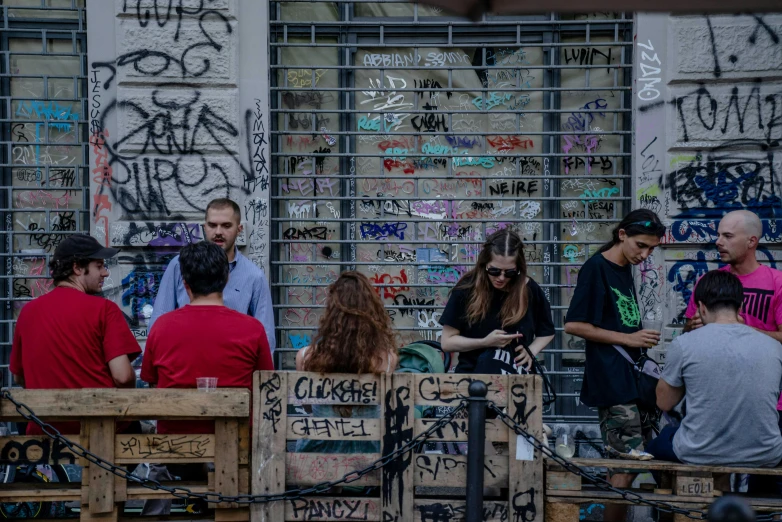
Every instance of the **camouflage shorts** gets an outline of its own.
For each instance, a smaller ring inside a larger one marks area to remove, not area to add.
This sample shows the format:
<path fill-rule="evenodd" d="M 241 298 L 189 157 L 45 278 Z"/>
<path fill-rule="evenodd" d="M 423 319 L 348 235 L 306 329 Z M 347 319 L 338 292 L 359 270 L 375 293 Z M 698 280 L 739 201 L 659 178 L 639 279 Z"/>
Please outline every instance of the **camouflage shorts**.
<path fill-rule="evenodd" d="M 635 403 L 611 406 L 606 408 L 598 408 L 601 434 L 604 445 L 625 454 L 632 449 L 643 451 L 645 444 L 651 440 L 653 432 L 652 428 L 653 416 L 643 411 L 639 411 L 639 407 Z"/>

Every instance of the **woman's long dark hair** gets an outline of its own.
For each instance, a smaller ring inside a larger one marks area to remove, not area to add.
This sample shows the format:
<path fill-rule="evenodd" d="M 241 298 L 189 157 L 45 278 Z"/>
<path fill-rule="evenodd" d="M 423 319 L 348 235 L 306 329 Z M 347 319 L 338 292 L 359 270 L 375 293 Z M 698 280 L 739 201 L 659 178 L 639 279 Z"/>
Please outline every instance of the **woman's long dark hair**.
<path fill-rule="evenodd" d="M 598 253 L 602 253 L 610 249 L 620 242 L 619 235 L 619 230 L 623 229 L 629 238 L 638 235 L 648 235 L 655 236 L 659 238 L 663 237 L 665 233 L 665 227 L 655 212 L 647 209 L 636 209 L 627 214 L 617 226 L 612 231 L 612 239 L 601 247 Z"/>
<path fill-rule="evenodd" d="M 475 267 L 464 275 L 454 288 L 467 290 L 470 296 L 467 311 L 468 324 L 472 325 L 484 320 L 489 310 L 492 298 L 493 288 L 486 272 L 486 268 L 491 261 L 492 255 L 515 257 L 516 268 L 520 272 L 509 284 L 508 297 L 504 303 L 500 314 L 503 327 L 517 323 L 523 318 L 526 313 L 528 302 L 525 282 L 527 274 L 527 269 L 522 240 L 517 233 L 509 228 L 505 228 L 490 235 L 484 244 L 479 256 Z"/>

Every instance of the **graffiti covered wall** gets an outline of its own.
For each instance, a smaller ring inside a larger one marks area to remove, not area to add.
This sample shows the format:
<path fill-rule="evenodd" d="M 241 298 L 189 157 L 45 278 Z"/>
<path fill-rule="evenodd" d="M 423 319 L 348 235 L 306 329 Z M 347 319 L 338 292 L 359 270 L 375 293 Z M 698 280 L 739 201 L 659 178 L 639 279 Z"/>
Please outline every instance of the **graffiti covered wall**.
<path fill-rule="evenodd" d="M 713 244 L 721 215 L 742 208 L 756 213 L 762 218 L 764 235 L 757 255 L 760 261 L 775 267 L 782 256 L 781 186 L 782 152 L 779 145 L 782 138 L 782 14 L 706 16 L 677 16 L 638 14 L 635 44 L 635 119 L 634 176 L 637 205 L 654 210 L 664 216 L 670 226 L 665 247 L 646 262 L 638 274 L 639 292 L 645 313 L 664 313 L 668 328 L 665 335 L 669 339 L 680 332 L 685 308 L 697 279 L 707 271 L 719 267 L 719 256 Z"/>
<path fill-rule="evenodd" d="M 268 83 L 265 32 L 256 30 L 268 17 L 266 3 L 231 0 L 200 2 L 125 0 L 88 2 L 88 77 L 91 232 L 102 244 L 123 248 L 103 290 L 122 307 L 138 338 L 146 337 L 146 325 L 166 265 L 182 245 L 202 240 L 205 205 L 214 198 L 228 197 L 240 203 L 244 231 L 237 242 L 248 257 L 268 271 L 268 139 L 265 134 L 268 127 Z"/>
<path fill-rule="evenodd" d="M 275 220 L 273 271 L 280 288 L 277 325 L 279 349 L 290 366 L 295 351 L 312 342 L 325 306 L 327 288 L 343 269 L 363 272 L 375 286 L 396 331 L 398 344 L 440 340 L 442 314 L 452 287 L 475 263 L 486 237 L 498 229 L 513 227 L 522 237 L 529 276 L 539 284 L 552 309 L 558 337 L 541 357 L 555 376 L 559 399 L 546 413 L 570 419 L 595 415 L 577 401 L 583 367 L 583 340 L 562 333 L 562 324 L 582 262 L 610 237 L 610 229 L 630 206 L 633 19 L 629 13 L 523 16 L 492 21 L 490 39 L 469 20 L 454 18 L 441 10 L 411 3 L 314 1 L 309 3 L 273 2 L 271 26 L 272 74 L 272 197 Z"/>

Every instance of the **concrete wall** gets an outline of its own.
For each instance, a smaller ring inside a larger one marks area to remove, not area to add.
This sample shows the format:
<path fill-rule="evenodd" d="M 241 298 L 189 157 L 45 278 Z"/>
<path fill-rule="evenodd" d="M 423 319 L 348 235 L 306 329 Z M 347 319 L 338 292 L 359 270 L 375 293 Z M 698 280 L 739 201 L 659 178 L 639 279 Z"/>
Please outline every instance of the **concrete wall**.
<path fill-rule="evenodd" d="M 139 338 L 146 337 L 146 323 L 165 266 L 181 245 L 201 240 L 204 211 L 210 199 L 229 196 L 242 206 L 244 231 L 239 241 L 246 255 L 268 272 L 269 240 L 268 105 L 268 2 L 229 0 L 205 2 L 168 3 L 137 0 L 88 0 L 88 80 L 90 152 L 91 233 L 104 244 L 123 248 L 116 265 L 112 266 L 107 288 L 129 317 Z"/>
<path fill-rule="evenodd" d="M 782 189 L 779 176 L 782 169 L 782 14 L 705 16 L 672 16 L 642 13 L 637 16 L 635 48 L 635 122 L 634 177 L 637 205 L 657 211 L 670 225 L 665 247 L 644 265 L 638 273 L 639 293 L 645 312 L 658 311 L 673 327 L 666 330 L 668 340 L 679 332 L 683 319 L 683 313 L 697 277 L 718 266 L 718 255 L 713 245 L 720 216 L 734 209 L 748 209 L 761 216 L 764 226 L 763 244 L 757 256 L 775 267 L 782 254 L 778 245 L 782 240 Z"/>

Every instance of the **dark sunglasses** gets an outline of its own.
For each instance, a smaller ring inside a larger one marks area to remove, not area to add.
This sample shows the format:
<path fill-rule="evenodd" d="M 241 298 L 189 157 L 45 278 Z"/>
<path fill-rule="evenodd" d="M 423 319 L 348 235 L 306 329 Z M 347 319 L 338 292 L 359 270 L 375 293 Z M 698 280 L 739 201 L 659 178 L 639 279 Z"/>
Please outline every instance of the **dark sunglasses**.
<path fill-rule="evenodd" d="M 493 267 L 487 267 L 486 270 L 489 276 L 497 277 L 504 273 L 505 277 L 509 279 L 516 277 L 519 273 L 518 269 L 513 269 L 503 270 L 499 268 Z"/>
<path fill-rule="evenodd" d="M 664 232 L 666 228 L 663 224 L 654 222 L 650 220 L 645 221 L 632 222 L 629 226 L 640 226 L 649 229 L 653 229 L 655 233 L 660 231 Z"/>

